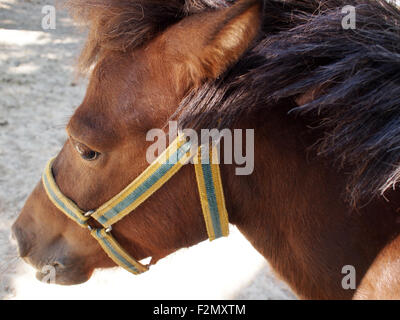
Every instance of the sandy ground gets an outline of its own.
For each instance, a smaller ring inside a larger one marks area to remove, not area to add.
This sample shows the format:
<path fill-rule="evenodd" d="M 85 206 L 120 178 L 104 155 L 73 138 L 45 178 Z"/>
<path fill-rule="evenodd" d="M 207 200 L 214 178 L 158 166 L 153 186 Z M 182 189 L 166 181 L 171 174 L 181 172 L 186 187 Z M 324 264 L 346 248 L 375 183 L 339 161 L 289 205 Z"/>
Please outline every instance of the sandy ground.
<path fill-rule="evenodd" d="M 192 248 L 180 251 L 161 261 L 149 272 L 137 278 L 120 269 L 98 271 L 89 282 L 78 286 L 65 287 L 44 284 L 34 279 L 34 271 L 18 259 L 15 245 L 10 239 L 10 227 L 35 184 L 39 181 L 42 170 L 48 158 L 55 155 L 66 138 L 64 127 L 73 110 L 82 100 L 85 90 L 86 80 L 76 81 L 74 75 L 74 62 L 85 37 L 73 25 L 64 11 L 57 10 L 56 30 L 41 30 L 42 6 L 55 2 L 38 0 L 23 1 L 19 0 L 0 0 L 0 299 L 66 299 L 70 298 L 129 299 L 288 299 L 295 298 L 287 287 L 273 276 L 266 262 L 233 227 L 231 237 L 213 242 L 204 242 Z"/>

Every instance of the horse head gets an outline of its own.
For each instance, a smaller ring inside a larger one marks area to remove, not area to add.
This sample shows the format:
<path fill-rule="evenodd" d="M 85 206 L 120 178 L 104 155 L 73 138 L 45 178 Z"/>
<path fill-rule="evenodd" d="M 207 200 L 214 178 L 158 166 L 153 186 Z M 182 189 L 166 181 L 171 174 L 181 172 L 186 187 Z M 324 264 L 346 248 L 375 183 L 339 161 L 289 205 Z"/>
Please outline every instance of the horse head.
<path fill-rule="evenodd" d="M 146 150 L 150 145 L 145 135 L 151 128 L 163 128 L 178 107 L 185 94 L 206 81 L 216 79 L 245 52 L 258 33 L 260 22 L 260 7 L 257 2 L 245 0 L 231 7 L 190 15 L 173 24 L 139 47 L 126 49 L 121 43 L 121 48 L 109 48 L 104 44 L 97 56 L 84 100 L 69 121 L 67 127 L 68 139 L 52 164 L 52 172 L 58 188 L 80 208 L 86 211 L 96 209 L 123 189 L 149 165 L 146 160 Z M 62 284 L 73 284 L 86 281 L 95 269 L 115 266 L 98 244 L 87 232 L 61 213 L 48 198 L 41 181 L 30 196 L 13 228 L 13 232 L 18 241 L 21 256 L 39 270 L 45 265 L 55 266 L 57 273 L 56 282 Z M 152 256 L 151 264 L 180 248 L 193 245 L 207 238 L 197 193 L 196 181 L 190 169 L 184 168 L 150 199 L 139 206 L 133 214 L 114 226 L 113 233 L 122 246 L 137 260 Z M 110 13 L 109 8 L 105 7 L 90 19 L 100 20 Z M 89 38 L 88 43 L 105 41 L 108 34 L 104 33 L 104 39 Z M 115 21 L 113 27 L 124 27 L 125 20 Z M 141 7 L 137 1 L 133 17 Z M 92 28 L 99 27 L 93 21 Z M 94 48 L 85 48 L 87 53 Z M 153 6 L 161 3 L 154 1 Z"/>

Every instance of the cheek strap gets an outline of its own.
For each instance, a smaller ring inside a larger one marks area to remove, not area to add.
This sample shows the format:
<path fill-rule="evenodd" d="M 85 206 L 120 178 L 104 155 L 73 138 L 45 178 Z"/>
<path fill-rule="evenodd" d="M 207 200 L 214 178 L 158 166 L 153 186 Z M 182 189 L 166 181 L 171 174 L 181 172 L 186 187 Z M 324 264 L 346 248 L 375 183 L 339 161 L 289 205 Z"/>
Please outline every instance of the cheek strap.
<path fill-rule="evenodd" d="M 49 161 L 43 174 L 42 182 L 50 201 L 62 212 L 82 227 L 89 228 L 92 235 L 111 259 L 118 265 L 132 273 L 139 274 L 149 269 L 129 255 L 119 244 L 111 234 L 112 226 L 114 224 L 129 214 L 167 182 L 184 165 L 192 158 L 190 152 L 191 143 L 181 136 L 175 139 L 165 151 L 144 171 L 138 177 L 119 193 L 97 209 L 86 212 L 82 210 L 70 199 L 61 192 L 56 183 L 52 171 L 52 166 L 54 158 Z M 229 226 L 228 215 L 225 204 L 216 148 L 209 149 L 201 146 L 193 159 L 201 206 L 208 235 L 210 241 L 229 234 Z M 104 227 L 99 229 L 92 229 L 87 222 L 92 217 Z"/>

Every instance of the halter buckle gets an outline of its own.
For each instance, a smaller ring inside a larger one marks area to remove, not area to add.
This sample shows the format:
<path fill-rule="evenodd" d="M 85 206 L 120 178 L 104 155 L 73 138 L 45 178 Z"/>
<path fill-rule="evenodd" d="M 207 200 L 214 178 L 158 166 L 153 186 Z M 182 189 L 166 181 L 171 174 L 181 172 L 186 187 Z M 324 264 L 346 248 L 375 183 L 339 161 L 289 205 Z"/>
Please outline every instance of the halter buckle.
<path fill-rule="evenodd" d="M 94 210 L 90 210 L 88 211 L 83 215 L 86 217 L 90 217 L 95 211 Z"/>
<path fill-rule="evenodd" d="M 105 231 L 107 233 L 111 232 L 112 230 L 112 226 L 110 226 L 106 228 Z"/>

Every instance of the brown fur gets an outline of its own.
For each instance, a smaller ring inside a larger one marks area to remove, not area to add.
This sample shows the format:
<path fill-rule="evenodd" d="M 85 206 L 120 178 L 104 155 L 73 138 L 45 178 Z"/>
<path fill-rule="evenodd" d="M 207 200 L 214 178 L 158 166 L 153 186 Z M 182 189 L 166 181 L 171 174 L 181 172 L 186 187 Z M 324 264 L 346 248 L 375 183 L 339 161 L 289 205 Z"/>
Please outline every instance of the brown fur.
<path fill-rule="evenodd" d="M 76 8 L 81 8 L 92 25 L 88 43 L 83 56 L 85 66 L 95 63 L 85 98 L 70 120 L 67 130 L 70 137 L 57 157 L 52 171 L 62 192 L 85 210 L 94 209 L 116 194 L 146 168 L 145 151 L 150 143 L 145 141 L 145 133 L 152 128 L 161 128 L 177 109 L 185 94 L 199 84 L 197 98 L 207 103 L 213 100 L 214 81 L 249 49 L 262 23 L 256 1 L 243 1 L 228 9 L 214 10 L 208 1 L 171 1 L 172 5 L 163 16 L 159 1 L 118 1 L 106 1 L 73 1 Z M 286 113 L 294 106 L 291 99 L 280 99 L 266 117 L 263 110 L 255 110 L 238 118 L 232 128 L 255 128 L 255 170 L 251 176 L 235 176 L 233 165 L 223 165 L 221 169 L 225 195 L 230 219 L 301 298 L 327 299 L 364 298 L 399 298 L 399 269 L 395 261 L 399 251 L 399 227 L 397 209 L 400 204 L 400 196 L 394 192 L 387 194 L 390 202 L 378 197 L 357 212 L 341 196 L 346 186 L 345 174 L 332 167 L 330 159 L 320 159 L 308 148 L 319 137 L 319 133 L 307 127 L 307 119 L 290 117 Z M 197 192 L 193 168 L 187 165 L 152 197 L 115 226 L 113 233 L 119 242 L 138 260 L 150 256 L 153 263 L 178 249 L 196 244 L 207 237 Z M 37 268 L 49 263 L 57 266 L 57 283 L 70 284 L 86 281 L 95 268 L 110 267 L 114 265 L 91 236 L 57 210 L 48 199 L 40 182 L 27 201 L 12 230 L 19 243 L 21 256 Z M 357 290 L 344 290 L 341 286 L 343 265 L 353 265 L 357 272 Z M 96 161 L 88 162 L 82 159 L 73 147 L 76 140 L 101 153 Z M 283 20 L 281 27 L 266 28 L 272 33 L 289 25 L 289 20 Z M 160 18 L 164 30 L 157 30 L 155 18 Z M 138 9 L 144 12 L 143 19 L 137 17 Z M 309 7 L 300 1 L 305 11 L 310 11 Z M 311 95 L 306 93 L 303 100 L 308 101 Z M 143 40 L 136 35 L 148 34 Z M 179 15 L 172 14 L 174 6 Z M 208 40 L 196 42 L 192 39 Z"/>

